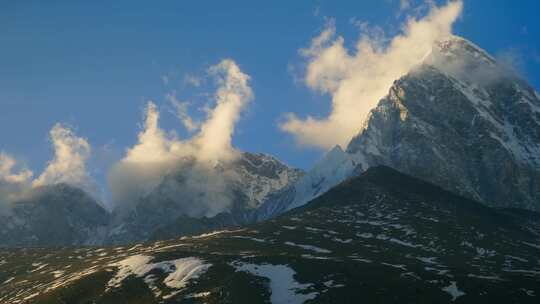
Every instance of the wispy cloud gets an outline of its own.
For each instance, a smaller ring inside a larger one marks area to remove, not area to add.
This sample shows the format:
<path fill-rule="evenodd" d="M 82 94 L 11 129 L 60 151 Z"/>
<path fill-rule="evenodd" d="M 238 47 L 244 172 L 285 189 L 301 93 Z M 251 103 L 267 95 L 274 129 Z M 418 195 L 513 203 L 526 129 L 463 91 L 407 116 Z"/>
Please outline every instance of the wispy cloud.
<path fill-rule="evenodd" d="M 64 125 L 58 123 L 50 130 L 50 139 L 54 149 L 54 158 L 50 161 L 42 174 L 32 183 L 34 187 L 62 183 L 66 183 L 78 186 L 87 190 L 93 190 L 94 185 L 90 177 L 87 172 L 86 164 L 90 156 L 91 150 L 90 145 L 86 139 L 77 136 L 72 129 Z"/>
<path fill-rule="evenodd" d="M 177 99 L 176 91 L 174 91 L 166 94 L 165 99 L 173 106 L 174 110 L 173 114 L 180 120 L 187 131 L 192 132 L 197 131 L 200 127 L 200 123 L 192 118 L 188 113 L 188 109 L 191 104 L 187 101 L 181 101 Z"/>
<path fill-rule="evenodd" d="M 112 167 L 108 180 L 116 208 L 124 208 L 133 203 L 139 198 L 148 193 L 158 185 L 164 176 L 176 169 L 186 159 L 195 161 L 197 170 L 191 169 L 186 180 L 185 184 L 192 184 L 191 188 L 202 184 L 192 181 L 201 179 L 214 180 L 212 189 L 207 189 L 209 195 L 216 192 L 217 185 L 222 183 L 219 178 L 213 176 L 210 169 L 217 161 L 226 162 L 235 158 L 237 152 L 232 146 L 231 142 L 237 122 L 243 109 L 253 98 L 253 93 L 248 84 L 249 76 L 242 72 L 234 60 L 226 59 L 208 69 L 208 74 L 216 80 L 218 87 L 213 97 L 213 107 L 206 109 L 206 119 L 201 122 L 196 122 L 187 114 L 188 104 L 177 100 L 174 94 L 168 96 L 169 101 L 176 105 L 180 121 L 189 130 L 198 132 L 186 139 L 181 139 L 171 132 L 166 132 L 159 127 L 159 119 L 160 115 L 156 104 L 150 101 L 146 108 L 144 128 L 138 135 L 138 142 L 132 147 L 128 149 L 123 159 Z M 204 206 L 208 211 L 217 212 L 216 206 Z"/>
<path fill-rule="evenodd" d="M 184 84 L 189 85 L 195 87 L 200 87 L 204 80 L 202 78 L 192 74 L 186 74 L 184 77 Z"/>
<path fill-rule="evenodd" d="M 9 155 L 4 152 L 0 152 L 0 180 L 10 183 L 20 183 L 27 182 L 31 179 L 33 175 L 32 171 L 26 168 L 20 168 L 18 172 L 14 172 L 17 165 L 16 159 Z"/>
<path fill-rule="evenodd" d="M 498 52 L 497 52 L 495 56 L 499 64 L 501 64 L 507 68 L 516 72 L 521 73 L 524 69 L 524 60 L 525 58 L 524 51 L 519 48 L 515 47 L 510 47 L 512 48 L 507 48 Z"/>
<path fill-rule="evenodd" d="M 6 206 L 24 197 L 24 195 L 31 193 L 32 189 L 55 184 L 64 183 L 79 187 L 93 194 L 96 194 L 96 186 L 87 171 L 86 165 L 91 153 L 90 145 L 86 139 L 76 136 L 73 130 L 59 123 L 57 123 L 50 131 L 50 140 L 54 149 L 54 155 L 53 159 L 49 161 L 45 169 L 37 178 L 33 179 L 34 173 L 25 167 L 19 164 L 14 157 L 4 152 L 0 152 L 0 208 L 5 209 Z"/>
<path fill-rule="evenodd" d="M 33 174 L 32 171 L 17 163 L 16 159 L 4 152 L 0 152 L 0 214 L 2 214 L 9 210 L 10 204 L 20 198 L 25 192 L 29 190 Z"/>
<path fill-rule="evenodd" d="M 310 116 L 302 119 L 293 114 L 287 114 L 285 122 L 280 125 L 281 129 L 294 135 L 300 144 L 327 149 L 337 144 L 344 146 L 356 134 L 360 131 L 369 112 L 388 91 L 393 82 L 419 63 L 430 50 L 434 41 L 451 35 L 451 26 L 459 16 L 462 9 L 462 1 L 453 1 L 442 7 L 432 5 L 428 14 L 422 18 L 410 17 L 402 28 L 402 33 L 387 41 L 381 33 L 375 36 L 364 33 L 357 42 L 354 50 L 346 49 L 344 38 L 336 35 L 335 23 L 330 21 L 322 32 L 312 40 L 309 47 L 300 51 L 301 55 L 308 59 L 308 63 L 304 81 L 307 86 L 313 90 L 330 95 L 332 99 L 332 110 L 329 116 L 321 119 Z"/>

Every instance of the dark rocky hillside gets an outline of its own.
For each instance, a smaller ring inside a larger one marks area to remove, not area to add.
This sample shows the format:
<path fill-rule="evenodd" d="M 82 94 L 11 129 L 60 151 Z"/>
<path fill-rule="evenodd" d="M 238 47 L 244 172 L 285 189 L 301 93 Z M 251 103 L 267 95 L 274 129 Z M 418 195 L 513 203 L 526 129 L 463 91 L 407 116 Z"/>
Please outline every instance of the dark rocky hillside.
<path fill-rule="evenodd" d="M 0 251 L 0 302 L 5 303 L 365 303 L 537 303 L 540 292 L 540 217 L 537 213 L 511 209 L 497 210 L 454 194 L 386 167 L 374 167 L 358 176 L 342 183 L 303 207 L 292 210 L 278 218 L 240 229 L 220 231 L 198 236 L 121 247 L 40 249 L 11 249 Z"/>

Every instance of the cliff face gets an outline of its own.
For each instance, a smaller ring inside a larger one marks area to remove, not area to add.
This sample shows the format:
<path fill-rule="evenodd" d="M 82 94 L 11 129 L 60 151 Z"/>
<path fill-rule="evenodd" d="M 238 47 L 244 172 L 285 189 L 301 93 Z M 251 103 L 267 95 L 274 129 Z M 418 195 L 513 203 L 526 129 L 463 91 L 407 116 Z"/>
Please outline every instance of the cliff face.
<path fill-rule="evenodd" d="M 268 218 L 306 203 L 347 178 L 357 175 L 372 166 L 385 165 L 422 179 L 432 182 L 446 189 L 496 207 L 516 207 L 540 211 L 540 95 L 514 73 L 498 63 L 484 51 L 469 41 L 458 37 L 451 37 L 434 44 L 431 52 L 410 72 L 394 82 L 387 96 L 380 101 L 363 124 L 358 126 L 359 132 L 350 142 L 345 151 L 336 146 L 311 170 L 285 191 L 265 202 L 259 211 L 259 218 Z"/>
<path fill-rule="evenodd" d="M 501 207 L 517 207 L 540 211 L 540 97 L 529 85 L 500 66 L 483 51 L 464 39 L 454 38 L 437 44 L 425 62 L 407 75 L 395 82 L 389 93 L 372 112 L 363 130 L 350 143 L 346 151 L 355 159 L 363 160 L 364 166 L 384 164 L 417 177 L 433 182 L 447 189 L 481 201 L 492 206 Z"/>
<path fill-rule="evenodd" d="M 241 225 L 252 221 L 253 217 L 252 213 L 270 196 L 284 188 L 296 182 L 303 173 L 301 170 L 288 167 L 277 159 L 267 154 L 242 152 L 233 162 L 217 163 L 210 168 L 197 168 L 197 164 L 188 159 L 180 164 L 176 170 L 165 176 L 159 185 L 146 196 L 141 199 L 127 215 L 116 214 L 107 242 L 118 243 L 124 243 L 157 238 L 178 236 L 206 230 L 215 227 Z"/>

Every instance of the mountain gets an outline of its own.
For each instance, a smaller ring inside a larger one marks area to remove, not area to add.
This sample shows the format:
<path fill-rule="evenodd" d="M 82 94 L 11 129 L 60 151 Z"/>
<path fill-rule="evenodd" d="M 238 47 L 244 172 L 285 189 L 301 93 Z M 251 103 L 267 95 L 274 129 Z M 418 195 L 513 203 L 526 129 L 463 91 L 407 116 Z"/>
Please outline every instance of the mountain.
<path fill-rule="evenodd" d="M 289 211 L 277 218 L 240 229 L 219 231 L 197 236 L 120 247 L 57 249 L 13 249 L 0 251 L 0 303 L 269 303 L 537 303 L 540 292 L 540 214 L 531 211 L 512 209 L 495 209 L 447 191 L 439 187 L 383 166 L 377 166 L 341 183 L 304 206 Z"/>
<path fill-rule="evenodd" d="M 470 42 L 458 37 L 439 43 L 423 65 L 394 84 L 388 95 L 371 114 L 365 130 L 350 142 L 347 153 L 360 156 L 370 165 L 384 164 L 423 179 L 429 180 L 447 189 L 498 207 L 517 207 L 540 211 L 540 97 L 529 85 L 509 72 L 502 70 L 491 57 Z M 456 60 L 463 66 L 456 71 L 447 67 L 457 65 Z"/>
<path fill-rule="evenodd" d="M 268 155 L 243 152 L 239 158 L 229 163 L 217 163 L 208 172 L 197 169 L 193 160 L 187 159 L 179 164 L 173 172 L 165 177 L 157 187 L 138 202 L 133 210 L 126 214 L 116 212 L 112 214 L 103 208 L 99 203 L 83 190 L 66 184 L 51 185 L 33 189 L 25 198 L 13 204 L 9 211 L 0 213 L 0 221 L 4 224 L 0 228 L 0 247 L 35 246 L 74 246 L 132 242 L 195 234 L 226 227 L 237 226 L 254 221 L 253 212 L 268 196 L 293 183 L 304 173 L 300 170 L 289 168 L 274 157 Z M 221 206 L 222 210 L 215 212 L 207 206 Z"/>
<path fill-rule="evenodd" d="M 441 186 L 446 189 L 496 207 L 512 207 L 540 211 L 540 95 L 529 85 L 512 71 L 496 62 L 491 56 L 474 44 L 462 38 L 454 36 L 437 42 L 419 65 L 406 75 L 395 81 L 389 92 L 370 113 L 357 136 L 352 139 L 344 152 L 340 147 L 333 148 L 319 164 L 282 195 L 266 202 L 258 215 L 262 218 L 269 218 L 281 212 L 304 204 L 346 178 L 377 165 L 386 165 Z"/>
<path fill-rule="evenodd" d="M 136 204 L 135 208 L 126 215 L 118 214 L 116 223 L 109 236 L 108 242 L 117 243 L 122 243 L 175 236 L 202 232 L 222 227 L 239 225 L 253 221 L 253 213 L 268 197 L 297 181 L 303 174 L 302 170 L 290 168 L 275 158 L 266 154 L 242 152 L 238 158 L 231 162 L 222 162 L 214 164 L 211 168 L 199 168 L 193 159 L 187 159 L 179 164 L 178 168 L 172 173 L 166 176 L 156 188 Z"/>
<path fill-rule="evenodd" d="M 350 155 L 346 153 L 337 145 L 330 151 L 311 169 L 295 183 L 268 197 L 266 201 L 257 209 L 256 214 L 257 220 L 263 220 L 271 218 L 284 212 L 302 205 L 314 198 L 324 193 L 337 184 L 351 175 L 357 165 Z"/>
<path fill-rule="evenodd" d="M 100 243 L 105 234 L 110 215 L 97 201 L 81 189 L 65 184 L 59 184 L 35 188 L 26 198 L 12 204 L 12 208 L 7 213 L 0 215 L 0 220 L 2 224 L 0 228 L 0 247 L 29 246 L 53 246 L 76 245 L 88 245 Z"/>

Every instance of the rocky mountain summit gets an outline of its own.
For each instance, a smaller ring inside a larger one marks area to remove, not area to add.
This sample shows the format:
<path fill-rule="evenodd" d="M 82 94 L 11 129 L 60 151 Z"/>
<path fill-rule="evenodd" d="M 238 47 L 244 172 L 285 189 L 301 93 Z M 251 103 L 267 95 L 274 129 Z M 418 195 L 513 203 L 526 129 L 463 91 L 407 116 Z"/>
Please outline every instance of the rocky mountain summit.
<path fill-rule="evenodd" d="M 371 114 L 363 131 L 350 142 L 347 153 L 354 155 L 368 165 L 384 164 L 426 180 L 431 181 L 447 189 L 498 207 L 517 207 L 540 211 L 540 96 L 526 83 L 500 66 L 488 55 L 470 42 L 459 37 L 438 43 L 424 64 L 396 82 L 388 95 Z"/>
<path fill-rule="evenodd" d="M 447 190 L 498 208 L 509 207 L 540 211 L 540 96 L 527 83 L 480 48 L 467 40 L 454 36 L 435 43 L 431 52 L 410 72 L 394 82 L 388 93 L 371 112 L 345 150 L 337 146 L 307 173 L 288 167 L 272 156 L 244 152 L 232 162 L 220 162 L 204 167 L 198 166 L 194 160 L 187 159 L 166 175 L 156 187 L 135 202 L 132 208 L 110 215 L 87 195 L 69 190 L 73 197 L 61 196 L 66 201 L 59 211 L 43 209 L 51 203 L 42 204 L 33 212 L 29 206 L 37 203 L 19 204 L 13 214 L 4 218 L 6 224 L 0 231 L 2 246 L 23 245 L 68 245 L 110 243 L 125 243 L 195 234 L 211 230 L 248 224 L 272 218 L 284 212 L 301 206 L 324 193 L 344 180 L 357 175 L 374 166 L 385 165 L 424 180 L 430 181 Z M 49 221 L 55 222 L 50 228 L 58 233 L 40 228 Z M 51 193 L 69 187 L 64 185 L 44 192 Z M 57 201 L 51 194 L 38 199 Z M 80 205 L 78 210 L 69 209 Z M 58 221 L 50 220 L 60 216 Z"/>
<path fill-rule="evenodd" d="M 183 163 L 172 173 L 166 176 L 160 184 L 150 193 L 139 201 L 129 214 L 118 216 L 107 241 L 115 243 L 121 243 L 188 234 L 204 231 L 213 228 L 243 224 L 254 221 L 252 214 L 267 197 L 297 181 L 303 174 L 302 170 L 290 168 L 271 156 L 264 154 L 243 152 L 238 158 L 231 162 L 215 164 L 212 168 L 198 168 L 194 162 L 187 161 Z M 207 170 L 213 171 L 208 174 Z"/>
<path fill-rule="evenodd" d="M 360 133 L 352 139 L 345 151 L 337 146 L 297 183 L 281 195 L 265 203 L 260 213 L 261 218 L 269 218 L 284 211 L 304 204 L 346 178 L 357 174 L 372 166 L 386 165 L 441 186 L 446 189 L 496 207 L 514 207 L 540 211 L 540 95 L 528 84 L 477 46 L 462 38 L 454 36 L 434 44 L 432 51 L 408 74 L 395 81 L 389 92 L 370 113 L 363 125 L 359 127 Z"/>

